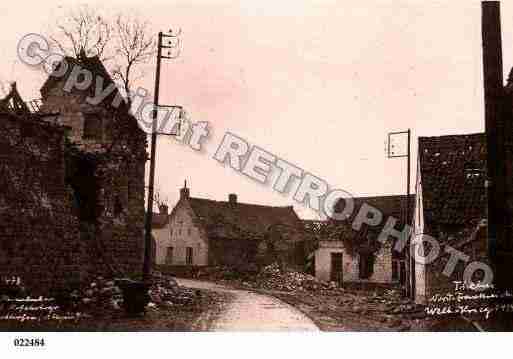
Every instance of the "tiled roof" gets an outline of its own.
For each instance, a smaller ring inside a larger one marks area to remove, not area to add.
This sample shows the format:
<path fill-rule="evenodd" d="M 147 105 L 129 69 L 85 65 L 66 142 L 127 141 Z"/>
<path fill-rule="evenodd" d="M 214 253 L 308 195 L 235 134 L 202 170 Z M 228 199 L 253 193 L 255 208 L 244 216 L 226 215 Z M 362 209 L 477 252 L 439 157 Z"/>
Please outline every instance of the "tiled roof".
<path fill-rule="evenodd" d="M 262 239 L 269 229 L 279 229 L 284 236 L 288 234 L 297 236 L 303 234 L 303 228 L 301 222 L 291 206 L 283 207 L 277 207 L 261 205 L 241 203 L 235 203 L 190 197 L 188 200 L 196 216 L 207 232 L 207 235 L 211 238 L 240 239 L 244 238 L 253 239 Z"/>
<path fill-rule="evenodd" d="M 438 235 L 440 231 L 444 231 L 453 227 L 474 227 L 481 219 L 485 218 L 486 198 L 484 183 L 485 178 L 484 173 L 486 166 L 486 139 L 484 134 L 471 134 L 467 135 L 455 135 L 435 137 L 419 137 L 419 160 L 422 188 L 425 230 L 432 235 Z"/>
<path fill-rule="evenodd" d="M 357 216 L 359 210 L 364 203 L 377 209 L 380 210 L 383 215 L 383 220 L 391 216 L 396 218 L 403 224 L 406 213 L 406 202 L 407 196 L 405 195 L 386 195 L 384 196 L 356 197 L 353 198 L 355 206 L 351 219 Z M 410 215 L 412 215 L 412 211 L 415 199 L 415 195 L 410 193 Z"/>
<path fill-rule="evenodd" d="M 402 229 L 404 222 L 407 199 L 407 195 L 385 195 L 387 196 L 353 197 L 354 205 L 354 209 L 351 216 L 345 220 L 331 220 L 327 221 L 327 227 L 323 232 L 323 236 L 319 239 L 330 240 L 342 240 L 348 252 L 353 253 L 356 251 L 375 250 L 381 246 L 376 240 L 386 222 L 389 216 L 397 219 L 396 229 Z M 361 207 L 364 203 L 377 209 L 382 213 L 382 220 L 380 224 L 375 226 L 370 226 L 362 223 L 362 227 L 358 231 L 352 228 L 353 222 Z M 413 209 L 415 198 L 415 194 L 410 195 L 410 216 L 414 215 L 412 209 Z M 343 208 L 338 208 L 337 212 Z"/>

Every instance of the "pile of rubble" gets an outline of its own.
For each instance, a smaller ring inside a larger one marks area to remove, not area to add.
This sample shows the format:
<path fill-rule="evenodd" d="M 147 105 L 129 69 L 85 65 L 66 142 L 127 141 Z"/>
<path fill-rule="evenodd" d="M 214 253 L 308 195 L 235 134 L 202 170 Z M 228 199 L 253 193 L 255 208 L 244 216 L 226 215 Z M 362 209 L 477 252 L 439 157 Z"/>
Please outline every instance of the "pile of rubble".
<path fill-rule="evenodd" d="M 252 286 L 260 289 L 284 291 L 290 292 L 295 291 L 314 291 L 319 292 L 334 291 L 339 290 L 334 282 L 330 283 L 324 282 L 319 280 L 313 276 L 305 273 L 284 269 L 282 270 L 276 262 L 263 268 L 257 275 L 253 277 L 251 281 L 246 281 L 242 283 L 245 286 Z"/>
<path fill-rule="evenodd" d="M 154 273 L 153 284 L 149 291 L 150 298 L 151 300 L 149 304 L 150 307 L 162 306 L 166 307 L 178 305 L 185 305 L 193 303 L 194 299 L 201 295 L 200 291 L 179 286 L 173 277 L 163 275 L 159 273 Z"/>
<path fill-rule="evenodd" d="M 80 290 L 74 290 L 70 293 L 58 293 L 55 299 L 61 308 L 66 311 L 87 313 L 93 315 L 98 315 L 110 311 L 117 311 L 123 309 L 123 293 L 118 280 L 107 280 L 102 277 L 98 277 L 92 282 L 84 288 Z M 179 286 L 174 278 L 157 273 L 152 277 L 152 284 L 148 290 L 149 300 L 147 308 L 157 310 L 172 306 L 177 306 L 191 304 L 201 294 L 197 291 Z"/>

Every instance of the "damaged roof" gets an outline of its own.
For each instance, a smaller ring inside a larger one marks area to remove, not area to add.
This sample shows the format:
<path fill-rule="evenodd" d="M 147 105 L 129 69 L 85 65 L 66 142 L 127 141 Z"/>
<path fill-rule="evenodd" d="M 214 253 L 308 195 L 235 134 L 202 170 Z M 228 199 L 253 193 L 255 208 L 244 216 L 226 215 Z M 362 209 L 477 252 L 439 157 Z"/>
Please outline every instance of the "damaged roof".
<path fill-rule="evenodd" d="M 343 241 L 346 249 L 349 253 L 368 251 L 375 251 L 381 246 L 377 239 L 386 222 L 389 217 L 393 217 L 398 221 L 394 228 L 402 229 L 404 225 L 404 220 L 406 213 L 407 195 L 386 195 L 384 196 L 353 197 L 354 207 L 352 214 L 346 220 L 328 220 L 320 223 L 307 223 L 307 228 L 317 232 L 316 235 L 319 240 Z M 358 230 L 353 229 L 352 225 L 361 208 L 364 203 L 379 210 L 382 215 L 380 225 L 372 226 L 365 224 Z M 415 198 L 415 194 L 410 194 L 410 215 L 413 215 L 413 209 Z M 344 206 L 342 199 L 335 207 L 336 212 L 340 212 Z M 400 255 L 394 252 L 395 256 Z"/>
<path fill-rule="evenodd" d="M 210 238 L 239 239 L 243 238 L 254 239 L 261 239 L 270 228 L 279 227 L 285 232 L 289 232 L 303 233 L 302 228 L 302 224 L 292 206 L 278 207 L 234 202 L 219 201 L 190 197 L 188 200 L 193 211 Z"/>
<path fill-rule="evenodd" d="M 486 217 L 486 195 L 484 186 L 486 165 L 486 139 L 484 133 L 476 134 L 440 136 L 436 137 L 419 137 L 419 161 L 422 191 L 425 229 L 432 235 L 437 235 L 449 227 L 475 227 L 477 223 Z"/>
<path fill-rule="evenodd" d="M 63 80 L 68 78 L 76 66 L 87 71 L 88 69 L 93 76 L 91 85 L 85 90 L 93 97 L 97 87 L 101 85 L 101 89 L 105 89 L 109 86 L 115 83 L 99 57 L 97 56 L 88 57 L 84 52 L 76 58 L 69 56 L 65 56 L 60 63 L 58 63 L 54 70 L 46 80 L 40 89 L 43 99 L 47 97 L 48 93 L 52 88 Z M 128 111 L 127 103 L 125 98 L 119 94 L 119 91 L 116 85 L 110 94 L 106 98 L 102 100 L 102 104 L 112 107 L 112 102 L 118 95 L 123 99 L 117 108 L 123 111 Z M 61 66 L 66 66 L 66 71 L 63 75 L 60 74 Z M 101 82 L 98 82 L 98 78 L 102 78 Z"/>
<path fill-rule="evenodd" d="M 23 100 L 17 89 L 16 82 L 13 82 L 9 92 L 4 98 L 0 99 L 0 112 L 8 113 L 21 114 L 30 114 L 30 110 L 26 104 Z"/>
<path fill-rule="evenodd" d="M 327 236 L 329 232 L 329 230 L 328 221 L 324 220 L 302 220 L 303 225 L 305 230 L 307 233 L 312 235 L 317 238 L 322 238 Z"/>

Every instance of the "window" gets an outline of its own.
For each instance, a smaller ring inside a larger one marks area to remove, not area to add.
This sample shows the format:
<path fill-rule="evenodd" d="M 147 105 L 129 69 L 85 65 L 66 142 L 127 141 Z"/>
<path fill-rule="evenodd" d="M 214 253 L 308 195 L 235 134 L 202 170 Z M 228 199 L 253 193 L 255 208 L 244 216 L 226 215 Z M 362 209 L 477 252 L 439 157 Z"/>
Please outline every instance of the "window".
<path fill-rule="evenodd" d="M 188 228 L 187 231 L 187 235 L 189 235 L 190 236 L 192 232 L 191 228 Z"/>
<path fill-rule="evenodd" d="M 192 265 L 193 261 L 193 248 L 191 247 L 187 247 L 186 250 L 186 264 L 188 265 Z"/>
<path fill-rule="evenodd" d="M 97 114 L 84 114 L 83 139 L 94 139 L 98 140 L 102 139 L 102 131 L 103 133 L 102 125 L 102 121 L 101 117 Z"/>
<path fill-rule="evenodd" d="M 359 278 L 362 279 L 368 279 L 372 276 L 373 272 L 374 258 L 373 254 L 369 253 L 360 253 L 359 270 Z"/>
<path fill-rule="evenodd" d="M 167 247 L 167 249 L 165 261 L 166 264 L 172 264 L 173 258 L 173 252 L 174 248 L 172 247 Z"/>

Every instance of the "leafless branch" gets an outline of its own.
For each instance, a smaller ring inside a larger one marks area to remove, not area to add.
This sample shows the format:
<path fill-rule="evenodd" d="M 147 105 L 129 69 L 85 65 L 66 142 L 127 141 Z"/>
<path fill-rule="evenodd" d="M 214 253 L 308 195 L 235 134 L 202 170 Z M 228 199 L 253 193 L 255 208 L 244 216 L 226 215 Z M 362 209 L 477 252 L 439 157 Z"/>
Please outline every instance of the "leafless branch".
<path fill-rule="evenodd" d="M 107 46 L 111 39 L 112 28 L 107 19 L 96 10 L 88 6 L 83 5 L 69 12 L 57 21 L 55 34 L 50 37 L 54 45 L 64 55 L 73 56 L 77 57 L 83 52 L 89 55 L 97 55 L 103 60 L 109 57 L 106 53 Z"/>
<path fill-rule="evenodd" d="M 79 57 L 83 53 L 90 56 L 97 55 L 105 63 L 113 78 L 124 92 L 130 106 L 129 94 L 135 80 L 145 75 L 144 65 L 149 62 L 156 52 L 156 37 L 150 27 L 149 23 L 135 16 L 120 13 L 112 18 L 102 15 L 99 10 L 85 5 L 68 11 L 64 17 L 60 18 L 53 27 L 55 31 L 50 37 L 56 50 L 67 56 Z M 179 41 L 177 37 L 182 31 L 178 30 L 173 33 L 174 39 L 175 47 L 179 49 Z M 173 56 L 178 57 L 179 52 Z"/>
<path fill-rule="evenodd" d="M 116 73 L 126 94 L 130 91 L 133 72 L 134 68 L 149 61 L 156 51 L 156 44 L 155 37 L 150 33 L 148 23 L 137 18 L 119 14 L 114 21 L 115 42 L 116 54 L 115 58 L 116 66 Z"/>

